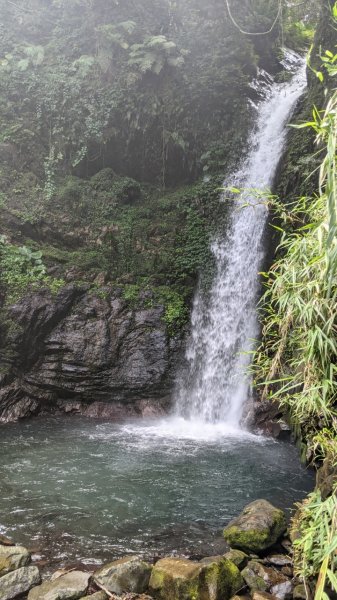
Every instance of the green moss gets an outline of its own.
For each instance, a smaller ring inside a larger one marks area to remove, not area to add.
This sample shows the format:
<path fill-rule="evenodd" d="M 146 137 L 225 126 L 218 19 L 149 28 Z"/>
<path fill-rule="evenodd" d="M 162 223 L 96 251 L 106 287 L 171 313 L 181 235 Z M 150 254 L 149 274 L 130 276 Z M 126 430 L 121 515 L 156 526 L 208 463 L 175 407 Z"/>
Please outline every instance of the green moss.
<path fill-rule="evenodd" d="M 245 581 L 251 590 L 256 591 L 266 591 L 268 587 L 267 583 L 264 580 L 262 576 L 258 575 L 250 568 L 249 567 L 249 563 L 248 566 L 242 571 L 242 575 Z"/>
<path fill-rule="evenodd" d="M 225 558 L 223 558 L 218 561 L 216 561 L 207 566 L 205 577 L 206 586 L 208 591 L 209 597 L 218 600 L 228 600 L 238 591 L 243 587 L 244 583 L 238 567 L 232 562 Z"/>
<path fill-rule="evenodd" d="M 238 527 L 233 526 L 228 528 L 224 531 L 224 535 L 225 539 L 231 546 L 236 547 L 242 548 L 243 550 L 257 552 L 261 550 L 268 543 L 270 532 L 268 528 L 259 530 L 250 529 L 245 531 Z"/>
<path fill-rule="evenodd" d="M 241 551 L 237 549 L 232 549 L 224 555 L 224 557 L 234 563 L 239 569 L 243 567 L 247 563 L 248 559 L 248 555 L 242 551 Z"/>

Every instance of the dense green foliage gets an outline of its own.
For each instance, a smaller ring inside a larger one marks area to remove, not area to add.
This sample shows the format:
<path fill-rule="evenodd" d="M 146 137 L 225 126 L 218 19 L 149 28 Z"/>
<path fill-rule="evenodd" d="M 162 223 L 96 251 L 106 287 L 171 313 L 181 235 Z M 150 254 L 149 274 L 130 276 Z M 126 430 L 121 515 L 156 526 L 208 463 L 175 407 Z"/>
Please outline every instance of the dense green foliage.
<path fill-rule="evenodd" d="M 244 118 L 249 79 L 254 74 L 258 59 L 251 41 L 243 36 L 238 38 L 221 1 L 212 0 L 206 10 L 198 0 L 186 0 L 178 4 L 167 0 L 135 3 L 131 0 L 122 3 L 81 0 L 66 2 L 34 0 L 14 3 L 1 0 L 2 30 L 0 49 L 0 99 L 1 141 L 6 144 L 20 145 L 21 165 L 45 177 L 45 195 L 52 196 L 55 172 L 70 172 L 77 167 L 80 174 L 89 175 L 106 165 L 138 179 L 158 180 L 163 184 L 193 177 L 201 170 L 201 158 L 211 142 L 221 147 L 225 157 L 229 136 L 238 136 L 235 118 L 239 111 Z M 253 8 L 250 19 L 267 23 L 277 4 L 275 0 L 269 0 L 267 12 L 261 5 Z M 273 48 L 274 38 L 265 45 L 264 55 Z"/>
<path fill-rule="evenodd" d="M 46 268 L 42 261 L 42 251 L 35 252 L 25 246 L 20 247 L 9 243 L 5 236 L 0 236 L 0 286 L 7 291 L 6 296 L 6 303 L 8 304 L 13 302 L 29 290 L 38 289 L 42 285 L 49 288 L 54 293 L 65 284 L 63 280 L 50 277 L 46 274 Z"/>
<path fill-rule="evenodd" d="M 295 559 L 297 572 L 304 580 L 309 591 L 311 578 L 318 577 L 315 600 L 328 599 L 327 589 L 337 590 L 336 568 L 337 526 L 336 474 L 337 464 L 337 338 L 336 315 L 337 278 L 337 94 L 334 90 L 330 95 L 325 110 L 320 112 L 315 107 L 311 121 L 298 126 L 300 130 L 311 127 L 316 133 L 320 164 L 318 191 L 314 197 L 304 197 L 286 206 L 273 202 L 283 227 L 277 260 L 267 274 L 267 290 L 263 300 L 263 341 L 256 354 L 255 371 L 257 385 L 262 385 L 264 398 L 278 401 L 289 416 L 306 458 L 311 458 L 317 467 L 324 463 L 324 469 L 333 474 L 327 493 L 318 488 L 300 507 L 293 524 L 295 536 Z M 327 49 L 321 57 L 327 76 L 334 77 L 337 73 L 337 55 Z M 324 79 L 323 72 L 313 70 L 320 81 Z M 334 7 L 334 16 L 337 20 L 337 2 Z"/>
<path fill-rule="evenodd" d="M 24 245 L 32 255 L 40 254 L 47 271 L 39 280 L 31 270 L 20 267 L 20 286 L 8 255 L 3 253 L 3 267 L 8 273 L 1 283 L 8 302 L 31 284 L 64 281 L 87 281 L 96 288 L 104 284 L 166 289 L 177 295 L 167 303 L 166 319 L 169 326 L 186 321 L 187 309 L 200 269 L 206 273 L 205 283 L 211 279 L 213 259 L 208 245 L 215 227 L 224 226 L 227 210 L 218 200 L 220 181 L 242 153 L 250 122 L 249 99 L 257 100 L 250 85 L 259 64 L 275 70 L 278 66 L 276 48 L 281 33 L 277 27 L 260 46 L 258 40 L 238 35 L 221 0 L 211 0 L 206 6 L 199 0 L 186 0 L 178 3 L 167 0 L 139 1 L 63 0 L 0 0 L 0 159 L 0 204 L 1 232 L 7 236 L 13 255 Z M 268 0 L 268 6 L 258 0 L 244 0 L 239 15 L 247 26 L 255 28 L 268 26 L 274 18 L 278 0 Z M 207 181 L 191 185 L 202 174 L 207 175 Z"/>

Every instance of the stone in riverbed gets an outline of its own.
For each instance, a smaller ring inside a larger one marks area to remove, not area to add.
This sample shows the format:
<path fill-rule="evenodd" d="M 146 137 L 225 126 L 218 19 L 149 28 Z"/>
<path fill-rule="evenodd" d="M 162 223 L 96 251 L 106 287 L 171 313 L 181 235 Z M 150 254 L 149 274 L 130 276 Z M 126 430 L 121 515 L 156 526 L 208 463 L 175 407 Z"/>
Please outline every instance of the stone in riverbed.
<path fill-rule="evenodd" d="M 29 591 L 34 586 L 39 584 L 41 580 L 38 568 L 34 566 L 20 568 L 5 575 L 0 578 L 0 600 L 11 600 Z"/>
<path fill-rule="evenodd" d="M 244 583 L 239 571 L 235 564 L 222 557 L 213 557 L 209 563 L 207 559 L 199 563 L 184 559 L 178 558 L 166 558 L 157 562 L 153 569 L 150 581 L 149 588 L 150 594 L 159 600 L 229 600 L 237 591 L 243 587 Z"/>
<path fill-rule="evenodd" d="M 252 600 L 277 600 L 275 596 L 266 592 L 257 591 L 253 593 Z"/>
<path fill-rule="evenodd" d="M 300 584 L 296 586 L 293 591 L 293 599 L 296 600 L 305 600 L 307 599 L 307 595 L 306 590 L 304 584 Z"/>
<path fill-rule="evenodd" d="M 242 575 L 246 583 L 252 592 L 269 592 L 277 598 L 283 600 L 291 596 L 292 588 L 291 581 L 280 572 L 273 568 L 267 567 L 260 562 L 256 561 L 250 561 L 247 566 L 242 572 Z"/>
<path fill-rule="evenodd" d="M 97 592 L 88 596 L 82 597 L 81 600 L 108 600 L 108 596 L 104 591 L 101 591 Z"/>
<path fill-rule="evenodd" d="M 110 592 L 119 595 L 128 592 L 140 594 L 147 590 L 150 578 L 152 567 L 139 557 L 126 557 L 105 565 L 94 573 L 94 580 L 98 585 L 102 585 Z"/>
<path fill-rule="evenodd" d="M 10 572 L 22 567 L 26 566 L 30 561 L 30 555 L 27 549 L 23 547 L 19 546 L 0 546 L 0 577 Z"/>
<path fill-rule="evenodd" d="M 14 546 L 15 544 L 11 539 L 6 536 L 0 534 L 0 545 L 10 546 Z"/>
<path fill-rule="evenodd" d="M 249 559 L 248 555 L 241 551 L 236 549 L 231 549 L 230 551 L 225 554 L 224 553 L 224 557 L 234 563 L 239 569 L 240 571 L 246 565 Z"/>
<path fill-rule="evenodd" d="M 79 571 L 72 571 L 52 581 L 46 581 L 39 586 L 31 590 L 28 596 L 28 600 L 77 600 L 83 597 L 88 590 L 89 580 L 92 574 Z"/>
<path fill-rule="evenodd" d="M 225 540 L 233 547 L 248 552 L 260 552 L 274 545 L 286 530 L 286 519 L 283 511 L 275 507 L 266 500 L 258 500 L 248 505 L 238 517 L 231 521 L 224 531 Z"/>
<path fill-rule="evenodd" d="M 280 554 L 276 555 L 266 556 L 265 562 L 279 567 L 290 566 L 292 565 L 292 560 L 289 556 Z"/>

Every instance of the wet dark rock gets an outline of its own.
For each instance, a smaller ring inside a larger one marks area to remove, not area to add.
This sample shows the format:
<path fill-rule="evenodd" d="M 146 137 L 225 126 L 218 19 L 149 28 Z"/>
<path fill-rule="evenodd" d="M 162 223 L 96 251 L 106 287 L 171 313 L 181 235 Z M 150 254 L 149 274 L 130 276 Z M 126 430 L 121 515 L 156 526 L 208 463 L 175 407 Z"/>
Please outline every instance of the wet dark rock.
<path fill-rule="evenodd" d="M 0 356 L 7 365 L 7 373 L 2 377 L 0 393 L 0 421 L 7 422 L 42 412 L 59 412 L 78 413 L 90 417 L 117 419 L 133 416 L 158 416 L 166 410 L 174 380 L 175 369 L 182 344 L 181 340 L 169 338 L 163 318 L 164 310 L 162 306 L 151 308 L 133 308 L 116 292 L 101 295 L 85 286 L 66 285 L 55 298 L 46 289 L 23 299 L 11 308 L 8 315 L 13 324 L 0 348 Z"/>

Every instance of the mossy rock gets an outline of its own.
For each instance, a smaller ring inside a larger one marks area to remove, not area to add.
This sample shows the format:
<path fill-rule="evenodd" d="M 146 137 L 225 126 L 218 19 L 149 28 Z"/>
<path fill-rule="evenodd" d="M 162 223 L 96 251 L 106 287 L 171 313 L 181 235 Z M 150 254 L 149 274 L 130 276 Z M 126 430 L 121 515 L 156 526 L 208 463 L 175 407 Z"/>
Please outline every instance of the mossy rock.
<path fill-rule="evenodd" d="M 232 549 L 224 555 L 224 558 L 231 561 L 232 562 L 239 568 L 239 570 L 243 569 L 244 567 L 247 563 L 249 559 L 248 555 L 242 551 L 236 549 Z"/>
<path fill-rule="evenodd" d="M 117 176 L 112 169 L 107 168 L 100 171 L 90 179 L 91 186 L 96 192 L 110 195 L 112 200 L 114 200 L 117 205 L 132 204 L 141 198 L 142 192 L 140 184 L 135 180 L 129 177 Z"/>
<path fill-rule="evenodd" d="M 116 175 L 111 168 L 105 168 L 96 173 L 90 180 L 91 186 L 95 189 L 99 191 L 109 191 L 116 177 Z"/>
<path fill-rule="evenodd" d="M 284 512 L 265 500 L 257 500 L 247 506 L 237 518 L 230 522 L 224 531 L 224 537 L 231 547 L 239 549 L 248 552 L 259 553 L 273 546 L 283 534 L 286 530 L 287 526 Z"/>
<path fill-rule="evenodd" d="M 221 557 L 214 557 L 213 561 L 209 563 L 205 561 L 198 563 L 189 560 L 176 558 L 168 558 L 160 560 L 155 566 L 152 572 L 149 586 L 151 595 L 159 600 L 227 600 L 244 585 L 243 580 L 237 567 L 230 561 Z"/>
<path fill-rule="evenodd" d="M 248 564 L 246 568 L 242 571 L 242 575 L 245 581 L 252 593 L 256 592 L 263 593 L 269 592 L 280 599 L 289 598 L 292 591 L 292 583 L 285 575 L 276 569 L 267 566 L 256 560 L 252 560 Z M 263 600 L 263 596 L 260 596 L 259 600 Z"/>
<path fill-rule="evenodd" d="M 57 190 L 57 199 L 60 203 L 61 206 L 74 207 L 80 204 L 82 198 L 86 188 L 86 184 L 82 179 L 75 176 L 69 176 L 63 180 L 62 184 Z"/>

